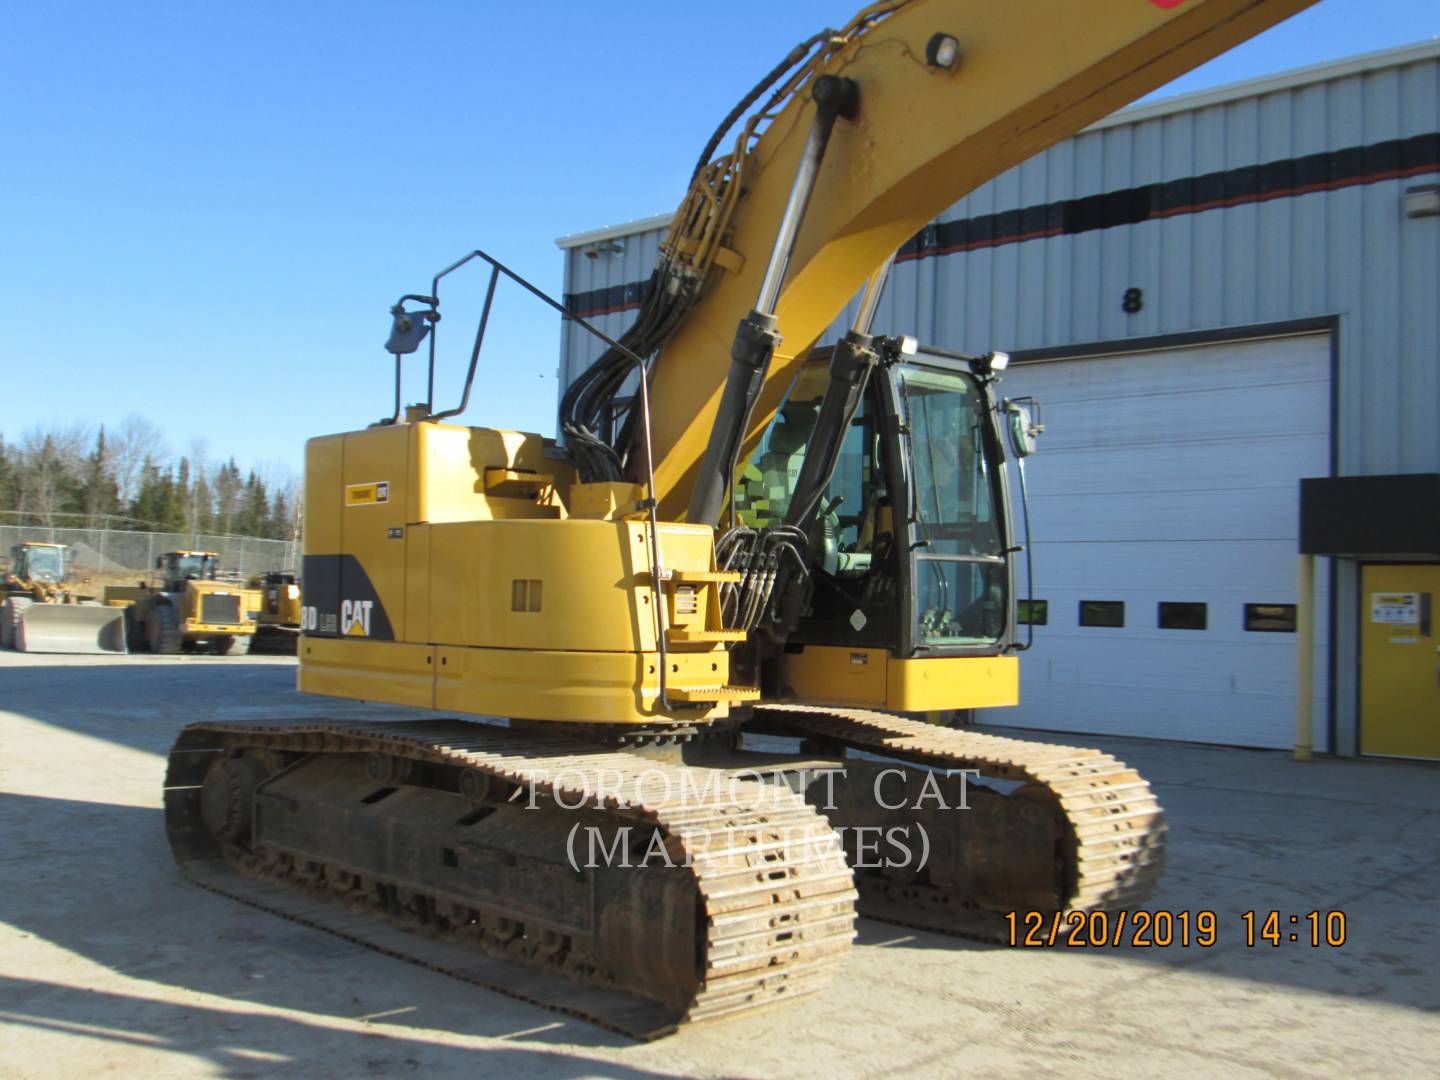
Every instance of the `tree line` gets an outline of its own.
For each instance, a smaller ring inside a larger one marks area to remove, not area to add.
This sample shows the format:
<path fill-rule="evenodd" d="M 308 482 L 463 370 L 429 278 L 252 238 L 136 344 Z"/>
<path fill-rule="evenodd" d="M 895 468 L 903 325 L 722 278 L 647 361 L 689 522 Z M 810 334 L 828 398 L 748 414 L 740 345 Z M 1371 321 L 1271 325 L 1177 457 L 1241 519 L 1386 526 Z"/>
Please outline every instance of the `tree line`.
<path fill-rule="evenodd" d="M 0 433 L 0 524 L 241 535 L 288 540 L 299 538 L 300 518 L 299 486 L 288 470 L 274 466 L 262 474 L 251 468 L 243 476 L 233 457 L 212 464 L 204 441 L 192 442 L 189 453 L 173 457 L 159 429 L 144 417 L 132 415 L 113 428 L 33 429 L 14 442 Z"/>

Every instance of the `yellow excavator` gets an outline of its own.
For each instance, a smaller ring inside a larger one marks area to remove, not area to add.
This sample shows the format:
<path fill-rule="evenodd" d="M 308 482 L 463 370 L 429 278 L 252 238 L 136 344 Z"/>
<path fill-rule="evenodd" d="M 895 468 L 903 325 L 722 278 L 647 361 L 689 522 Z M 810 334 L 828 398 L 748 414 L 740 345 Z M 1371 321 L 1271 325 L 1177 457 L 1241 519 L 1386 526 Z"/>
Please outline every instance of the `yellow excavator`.
<path fill-rule="evenodd" d="M 255 634 L 251 637 L 248 650 L 249 654 L 295 655 L 300 631 L 301 603 L 301 590 L 296 574 L 284 571 L 270 571 L 250 578 L 246 587 L 260 594 L 261 600 L 256 619 Z"/>
<path fill-rule="evenodd" d="M 308 442 L 299 689 L 461 715 L 428 721 L 190 725 L 174 744 L 165 789 L 168 837 L 186 874 L 207 887 L 445 972 L 645 1038 L 815 992 L 851 947 L 856 912 L 949 934 L 991 939 L 1034 911 L 1057 927 L 1143 901 L 1163 869 L 1165 819 L 1145 779 L 1109 755 L 921 722 L 903 715 L 1014 704 L 1018 691 L 1016 589 L 1007 461 L 1030 451 L 1040 425 L 1029 404 L 997 396 L 1005 354 L 964 355 L 869 331 L 893 252 L 939 212 L 991 177 L 1306 6 L 1305 0 L 889 0 L 802 44 L 741 101 L 704 150 L 632 328 L 613 341 L 482 251 L 466 255 L 392 307 L 393 410 L 377 424 Z M 561 401 L 563 445 L 537 435 L 456 424 L 474 384 L 486 324 L 500 280 L 517 283 L 607 346 Z M 467 264 L 487 270 L 483 311 L 457 406 L 434 405 L 440 284 Z M 403 360 L 429 339 L 427 400 L 402 407 Z M 834 348 L 811 347 L 857 294 L 855 323 Z"/>
<path fill-rule="evenodd" d="M 0 581 L 0 647 L 27 652 L 90 654 L 127 652 L 122 614 L 67 586 L 66 545 L 50 542 L 26 541 L 12 546 L 8 565 Z"/>

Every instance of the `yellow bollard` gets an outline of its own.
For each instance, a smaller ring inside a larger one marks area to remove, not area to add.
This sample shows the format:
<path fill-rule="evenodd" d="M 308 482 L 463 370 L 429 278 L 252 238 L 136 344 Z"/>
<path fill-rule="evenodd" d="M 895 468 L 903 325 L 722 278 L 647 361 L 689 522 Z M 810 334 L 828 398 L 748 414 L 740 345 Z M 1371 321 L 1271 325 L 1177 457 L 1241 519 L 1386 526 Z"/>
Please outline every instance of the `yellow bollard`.
<path fill-rule="evenodd" d="M 1315 556 L 1301 553 L 1298 564 L 1296 619 L 1297 674 L 1295 761 L 1310 761 L 1312 756 L 1314 708 L 1314 620 Z"/>

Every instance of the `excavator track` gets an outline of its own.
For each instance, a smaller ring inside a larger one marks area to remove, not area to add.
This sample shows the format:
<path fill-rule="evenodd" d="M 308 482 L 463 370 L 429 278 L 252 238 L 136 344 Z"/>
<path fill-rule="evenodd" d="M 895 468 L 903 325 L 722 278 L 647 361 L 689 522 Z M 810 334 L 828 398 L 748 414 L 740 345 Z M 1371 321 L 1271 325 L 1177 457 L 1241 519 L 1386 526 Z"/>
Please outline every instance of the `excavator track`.
<path fill-rule="evenodd" d="M 257 626 L 255 634 L 250 637 L 247 652 L 251 655 L 269 655 L 292 656 L 297 655 L 299 636 L 298 628 L 263 623 Z"/>
<path fill-rule="evenodd" d="M 198 724 L 183 729 L 169 758 L 165 793 L 167 833 L 183 873 L 207 889 L 433 969 L 643 1039 L 662 1037 L 681 1025 L 729 1016 L 811 994 L 827 981 L 854 940 L 854 881 L 829 823 L 788 789 L 626 753 L 476 722 L 446 720 L 397 723 L 292 723 L 281 726 Z M 547 850 L 530 834 L 550 821 L 547 837 L 565 847 L 565 821 L 600 829 L 611 840 L 634 828 L 650 853 L 634 866 L 579 867 L 566 851 Z M 505 894 L 507 882 L 532 893 L 518 900 Z"/>
<path fill-rule="evenodd" d="M 800 738 L 933 770 L 973 770 L 978 776 L 1020 785 L 1001 802 L 1010 807 L 1009 818 L 1024 811 L 1034 823 L 1037 811 L 1049 810 L 1054 820 L 1054 870 L 1048 886 L 1037 890 L 1034 880 L 1012 880 L 1003 855 L 990 859 L 991 878 L 1000 882 L 985 897 L 892 874 L 857 872 L 861 915 L 948 934 L 994 941 L 1008 939 L 1007 912 L 1038 910 L 1063 914 L 1127 909 L 1149 897 L 1164 871 L 1166 822 L 1155 795 L 1140 774 L 1113 757 L 1094 749 L 1040 743 L 942 727 L 872 711 L 788 705 L 757 706 L 745 729 Z M 1033 826 L 1020 822 L 1017 829 L 1035 831 Z"/>

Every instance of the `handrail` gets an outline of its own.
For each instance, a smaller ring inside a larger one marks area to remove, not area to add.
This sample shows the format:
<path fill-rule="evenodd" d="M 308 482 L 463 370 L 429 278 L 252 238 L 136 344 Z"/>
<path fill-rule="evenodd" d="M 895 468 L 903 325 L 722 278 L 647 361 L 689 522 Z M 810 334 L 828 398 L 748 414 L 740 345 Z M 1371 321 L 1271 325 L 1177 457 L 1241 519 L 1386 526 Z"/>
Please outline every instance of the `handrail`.
<path fill-rule="evenodd" d="M 649 545 L 652 568 L 650 580 L 659 666 L 659 701 L 665 712 L 673 709 L 668 696 L 665 606 L 662 602 L 662 581 L 669 577 L 662 564 L 655 490 L 651 416 L 647 373 L 643 359 L 517 273 L 481 249 L 475 249 L 438 272 L 432 280 L 431 309 L 437 316 L 440 299 L 439 284 L 442 279 L 477 258 L 491 266 L 485 301 L 472 350 L 460 404 L 452 409 L 430 414 L 428 419 L 439 420 L 462 413 L 468 404 L 499 275 L 503 274 L 559 313 L 611 347 L 619 350 L 633 361 L 639 374 L 639 394 L 642 412 L 642 429 L 646 476 L 646 497 L 639 505 L 648 512 Z M 438 317 L 430 335 L 427 408 L 433 401 L 436 341 L 438 326 Z"/>

